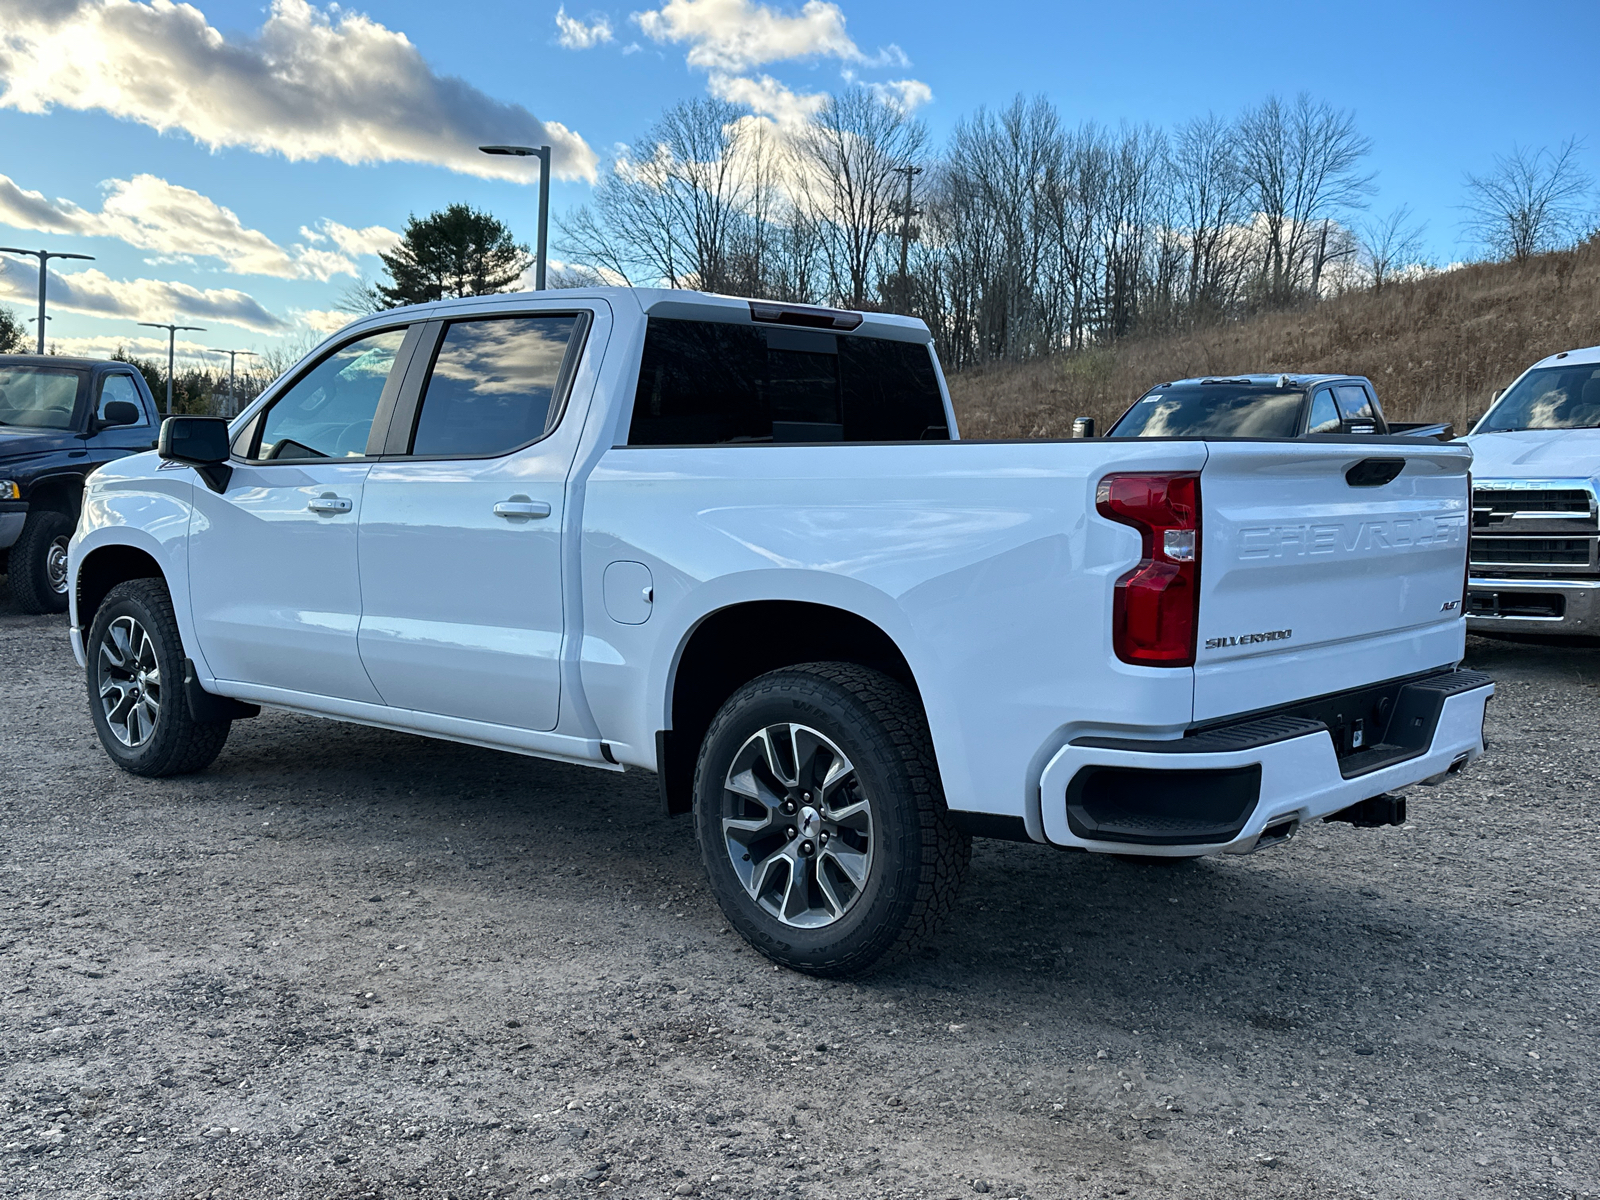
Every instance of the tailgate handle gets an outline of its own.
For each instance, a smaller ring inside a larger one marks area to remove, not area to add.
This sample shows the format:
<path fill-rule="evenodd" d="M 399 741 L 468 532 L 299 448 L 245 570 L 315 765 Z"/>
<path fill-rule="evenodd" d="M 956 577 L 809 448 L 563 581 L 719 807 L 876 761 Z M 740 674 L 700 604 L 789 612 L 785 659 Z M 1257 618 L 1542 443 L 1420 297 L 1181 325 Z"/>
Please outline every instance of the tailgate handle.
<path fill-rule="evenodd" d="M 1393 481 L 1403 470 L 1406 462 L 1405 458 L 1367 458 L 1349 468 L 1345 474 L 1346 482 L 1353 487 L 1376 487 L 1385 485 Z"/>

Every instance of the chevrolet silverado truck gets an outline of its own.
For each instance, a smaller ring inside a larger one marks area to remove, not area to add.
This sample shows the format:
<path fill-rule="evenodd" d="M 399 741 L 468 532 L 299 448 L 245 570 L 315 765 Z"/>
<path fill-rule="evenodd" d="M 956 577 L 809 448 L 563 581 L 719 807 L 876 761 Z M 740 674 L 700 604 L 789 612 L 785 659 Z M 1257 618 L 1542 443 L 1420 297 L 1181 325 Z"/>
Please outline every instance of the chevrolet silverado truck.
<path fill-rule="evenodd" d="M 0 355 L 0 574 L 7 574 L 14 605 L 26 613 L 66 612 L 68 605 L 67 547 L 79 514 L 84 479 L 92 470 L 116 458 L 155 447 L 158 410 L 138 370 L 122 362 L 54 356 Z"/>
<path fill-rule="evenodd" d="M 1450 440 L 1454 429 L 1447 423 L 1388 421 L 1370 379 L 1362 376 L 1318 374 L 1266 374 L 1229 377 L 1190 378 L 1157 385 L 1131 405 L 1109 430 L 1109 437 L 1297 437 L 1335 434 L 1421 437 Z M 1078 418 L 1074 425 L 1074 436 L 1093 436 L 1092 418 Z"/>
<path fill-rule="evenodd" d="M 1474 632 L 1566 636 L 1600 634 L 1600 441 L 1600 347 L 1561 352 L 1537 362 L 1504 391 L 1467 437 L 1475 456 L 1468 627 Z"/>
<path fill-rule="evenodd" d="M 178 416 L 164 424 L 160 449 L 95 471 L 71 548 L 72 647 L 86 674 L 89 714 L 107 754 L 126 771 L 156 777 L 203 769 L 220 751 L 232 721 L 267 706 L 591 766 L 656 773 L 667 812 L 691 814 L 710 888 L 733 926 L 774 961 L 817 974 L 859 973 L 925 939 L 952 904 L 975 834 L 1119 856 L 1189 857 L 1270 847 L 1324 817 L 1367 823 L 1398 820 L 1397 787 L 1443 779 L 1480 755 L 1489 678 L 1461 668 L 1470 450 L 1462 445 L 1373 436 L 1001 442 L 961 441 L 927 327 L 910 319 L 673 291 L 596 289 L 453 300 L 365 317 L 323 345 L 233 421 Z"/>

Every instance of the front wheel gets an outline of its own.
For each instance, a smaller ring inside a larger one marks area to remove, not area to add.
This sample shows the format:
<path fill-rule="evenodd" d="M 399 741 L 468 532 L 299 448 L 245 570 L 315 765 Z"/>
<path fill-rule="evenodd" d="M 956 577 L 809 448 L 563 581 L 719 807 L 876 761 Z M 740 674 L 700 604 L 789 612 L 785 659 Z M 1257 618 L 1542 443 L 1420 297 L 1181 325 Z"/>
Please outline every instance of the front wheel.
<path fill-rule="evenodd" d="M 16 606 L 24 612 L 37 614 L 65 612 L 69 598 L 68 547 L 74 528 L 72 519 L 64 513 L 48 510 L 39 510 L 29 513 L 17 541 L 10 550 L 8 567 L 12 596 Z"/>
<path fill-rule="evenodd" d="M 231 721 L 195 721 L 184 691 L 184 654 L 168 591 L 160 579 L 138 579 L 119 584 L 110 591 L 94 617 L 86 644 L 88 697 L 93 724 L 108 755 L 121 769 L 140 776 L 165 777 L 200 771 L 217 757 L 228 737 Z"/>
<path fill-rule="evenodd" d="M 702 858 L 714 894 L 730 923 L 763 954 L 785 966 L 827 977 L 857 974 L 902 957 L 931 936 L 952 905 L 970 857 L 970 839 L 954 827 L 947 811 L 921 706 L 905 686 L 878 672 L 846 663 L 819 663 L 778 670 L 747 683 L 724 704 L 703 741 L 695 779 L 695 822 Z"/>

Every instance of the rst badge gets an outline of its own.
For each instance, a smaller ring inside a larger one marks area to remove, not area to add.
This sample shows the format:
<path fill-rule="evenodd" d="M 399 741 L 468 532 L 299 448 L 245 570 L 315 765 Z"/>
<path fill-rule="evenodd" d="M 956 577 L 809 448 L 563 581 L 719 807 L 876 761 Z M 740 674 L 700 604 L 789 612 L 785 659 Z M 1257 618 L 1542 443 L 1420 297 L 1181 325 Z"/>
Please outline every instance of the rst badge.
<path fill-rule="evenodd" d="M 1282 629 L 1226 637 L 1210 638 L 1205 641 L 1205 649 L 1210 650 L 1288 640 L 1292 637 L 1292 629 Z"/>

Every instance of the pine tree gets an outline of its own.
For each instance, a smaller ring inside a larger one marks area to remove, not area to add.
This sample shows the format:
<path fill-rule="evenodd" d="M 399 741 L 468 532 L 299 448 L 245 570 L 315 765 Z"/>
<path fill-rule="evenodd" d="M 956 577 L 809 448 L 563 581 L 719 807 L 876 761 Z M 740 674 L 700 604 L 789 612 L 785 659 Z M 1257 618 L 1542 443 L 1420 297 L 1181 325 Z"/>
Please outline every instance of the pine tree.
<path fill-rule="evenodd" d="M 458 203 L 420 219 L 412 215 L 396 248 L 379 254 L 393 282 L 376 288 L 385 305 L 397 306 L 429 302 L 445 298 L 484 295 L 510 290 L 532 262 L 526 246 L 515 243 L 508 228 L 492 215 Z"/>

